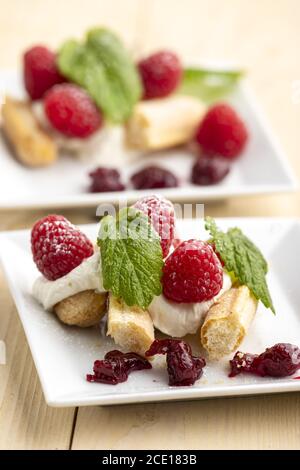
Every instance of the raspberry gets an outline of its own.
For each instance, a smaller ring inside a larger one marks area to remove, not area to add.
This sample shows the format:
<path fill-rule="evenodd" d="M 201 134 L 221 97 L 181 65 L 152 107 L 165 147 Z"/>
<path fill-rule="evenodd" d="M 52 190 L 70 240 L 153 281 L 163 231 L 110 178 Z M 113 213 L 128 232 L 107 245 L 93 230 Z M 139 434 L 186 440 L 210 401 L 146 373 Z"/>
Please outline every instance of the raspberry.
<path fill-rule="evenodd" d="M 209 109 L 200 124 L 195 136 L 196 140 L 200 145 L 205 153 L 212 155 L 220 155 L 230 159 L 237 157 L 242 151 L 244 148 L 248 139 L 248 132 L 243 122 L 233 108 L 225 104 L 218 104 Z"/>
<path fill-rule="evenodd" d="M 142 60 L 138 63 L 139 70 L 143 84 L 144 90 L 144 99 L 159 98 L 167 96 L 173 92 L 176 89 L 180 82 L 182 77 L 182 66 L 178 57 L 173 53 L 169 51 L 161 51 L 149 56 L 149 57 Z"/>
<path fill-rule="evenodd" d="M 58 215 L 49 215 L 36 222 L 32 229 L 31 236 L 31 246 L 34 262 L 41 273 L 49 280 L 55 280 L 65 275 L 81 264 L 84 259 L 90 257 L 93 253 L 93 246 L 89 239 L 77 228 L 68 221 L 65 217 Z"/>
<path fill-rule="evenodd" d="M 183 302 L 190 303 L 206 301 L 211 299 L 218 294 L 222 287 L 223 283 L 223 273 L 221 263 L 210 245 L 202 241 L 196 240 L 189 240 L 181 243 L 179 246 L 167 259 L 164 266 L 162 282 L 164 295 L 169 299 L 179 303 Z"/>
<path fill-rule="evenodd" d="M 140 210 L 148 216 L 151 222 L 153 227 L 160 237 L 163 256 L 165 258 L 168 254 L 174 238 L 175 222 L 174 206 L 169 200 L 155 196 L 149 196 L 139 200 L 135 203 L 133 207 Z"/>
<path fill-rule="evenodd" d="M 121 191 L 125 189 L 125 187 L 120 180 L 120 173 L 116 169 L 100 167 L 89 173 L 89 175 L 92 181 L 90 187 L 90 192 L 102 192 L 117 191 Z"/>
<path fill-rule="evenodd" d="M 25 87 L 32 100 L 34 100 L 42 98 L 46 91 L 56 84 L 63 82 L 64 78 L 60 74 L 56 65 L 56 54 L 43 45 L 37 45 L 26 51 L 23 58 L 24 70 L 23 69 Z"/>
<path fill-rule="evenodd" d="M 191 182 L 197 185 L 210 185 L 215 184 L 223 180 L 228 173 L 230 169 L 230 165 L 227 159 L 220 157 L 212 156 L 214 157 L 202 157 L 197 160 L 192 169 Z"/>
<path fill-rule="evenodd" d="M 92 100 L 86 92 L 78 86 L 71 84 L 61 84 L 56 86 L 49 90 L 44 99 L 44 107 L 46 115 L 53 127 L 60 132 L 68 137 L 83 138 L 88 137 L 101 127 L 102 123 L 102 117 L 100 112 Z"/>
<path fill-rule="evenodd" d="M 178 180 L 176 176 L 170 171 L 160 167 L 154 166 L 149 166 L 145 168 L 134 174 L 131 178 L 132 183 L 135 189 L 154 189 L 174 187 L 178 187 Z"/>

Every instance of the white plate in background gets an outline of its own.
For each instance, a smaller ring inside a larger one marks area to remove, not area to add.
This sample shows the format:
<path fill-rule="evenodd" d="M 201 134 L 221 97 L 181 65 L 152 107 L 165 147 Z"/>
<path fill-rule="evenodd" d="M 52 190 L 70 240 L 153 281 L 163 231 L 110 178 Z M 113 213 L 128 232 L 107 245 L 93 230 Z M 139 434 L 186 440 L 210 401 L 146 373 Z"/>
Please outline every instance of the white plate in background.
<path fill-rule="evenodd" d="M 169 169 L 177 175 L 182 182 L 181 187 L 158 190 L 159 192 L 174 201 L 196 200 L 202 202 L 240 196 L 291 191 L 296 189 L 296 182 L 285 157 L 277 144 L 277 140 L 269 129 L 251 93 L 245 85 L 241 83 L 232 97 L 225 100 L 234 105 L 245 121 L 250 133 L 249 145 L 241 158 L 234 162 L 230 173 L 220 184 L 202 187 L 188 183 L 191 167 L 195 157 L 184 149 L 174 149 L 148 156 L 126 152 L 119 143 L 118 131 L 108 134 L 106 143 L 94 155 L 79 159 L 68 155 L 61 156 L 55 165 L 40 169 L 25 168 L 14 159 L 3 138 L 0 135 L 0 159 L 1 163 L 0 182 L 0 209 L 19 208 L 80 207 L 95 206 L 103 202 L 117 203 L 120 197 L 132 201 L 154 190 L 138 191 L 130 189 L 123 192 L 88 194 L 89 179 L 87 174 L 97 166 L 116 166 L 121 171 L 125 184 L 135 171 L 151 163 L 159 164 Z M 7 93 L 20 98 L 24 93 L 19 73 L 0 71 L 0 92 L 3 96 Z"/>
<path fill-rule="evenodd" d="M 29 231 L 17 231 L 0 233 L 0 255 L 9 286 L 20 316 L 42 385 L 46 401 L 50 406 L 69 406 L 102 405 L 196 399 L 211 397 L 248 395 L 294 391 L 300 391 L 300 380 L 295 380 L 291 377 L 278 379 L 266 377 L 262 378 L 244 374 L 232 379 L 228 378 L 228 358 L 217 363 L 209 362 L 202 378 L 192 387 L 169 387 L 164 357 L 159 357 L 155 367 L 151 370 L 135 372 L 130 375 L 128 381 L 115 386 L 102 384 L 88 383 L 85 379 L 86 373 L 91 373 L 94 359 L 101 359 L 107 351 L 116 348 L 115 344 L 104 334 L 105 326 L 85 329 L 65 326 L 59 322 L 53 314 L 45 312 L 31 295 L 31 287 L 38 273 L 31 257 L 29 239 L 30 235 Z M 218 225 L 223 229 L 233 226 L 239 226 L 262 250 L 269 262 L 270 270 L 268 278 L 270 288 L 277 314 L 275 316 L 260 304 L 255 320 L 240 349 L 247 352 L 258 353 L 278 342 L 288 342 L 300 345 L 300 292 L 299 287 L 300 269 L 298 261 L 300 257 L 300 220 L 290 219 L 228 218 L 217 220 Z M 201 236 L 206 237 L 203 227 L 203 220 L 187 220 L 178 222 L 179 234 L 182 239 Z M 92 239 L 96 239 L 97 229 L 96 224 L 81 227 Z M 199 352 L 197 335 L 188 339 L 192 343 L 195 353 Z"/>

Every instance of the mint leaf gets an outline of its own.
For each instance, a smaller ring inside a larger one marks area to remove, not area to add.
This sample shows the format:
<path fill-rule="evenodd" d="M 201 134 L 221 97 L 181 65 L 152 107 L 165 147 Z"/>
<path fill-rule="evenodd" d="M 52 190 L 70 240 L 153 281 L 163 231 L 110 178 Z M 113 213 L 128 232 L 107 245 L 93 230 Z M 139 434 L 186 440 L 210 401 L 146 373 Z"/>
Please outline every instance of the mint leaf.
<path fill-rule="evenodd" d="M 163 263 L 163 259 L 159 236 L 154 230 L 148 220 L 147 216 L 136 209 L 132 208 L 126 208 L 121 210 L 116 218 L 109 215 L 103 218 L 101 222 L 99 234 L 97 242 L 100 248 L 101 252 L 103 283 L 105 289 L 111 291 L 115 297 L 122 298 L 129 307 L 135 305 L 145 309 L 148 307 L 154 297 L 160 295 L 162 290 L 161 281 Z"/>
<path fill-rule="evenodd" d="M 265 307 L 270 308 L 274 314 L 275 311 L 266 280 L 266 276 L 268 269 L 267 263 L 261 252 L 255 244 L 248 238 L 247 238 L 239 228 L 231 228 L 225 233 L 218 229 L 214 220 L 209 217 L 205 217 L 205 228 L 210 232 L 211 240 L 215 245 L 216 250 L 225 264 L 227 271 L 232 272 L 241 285 L 247 285 L 255 297 L 263 303 Z"/>
<path fill-rule="evenodd" d="M 87 33 L 86 42 L 80 42 L 76 40 L 69 40 L 64 43 L 60 49 L 58 56 L 58 67 L 62 74 L 69 79 L 84 88 L 94 100 L 97 105 L 103 112 L 106 118 L 113 123 L 123 123 L 130 115 L 136 102 L 141 98 L 142 90 L 141 84 L 138 72 L 135 65 L 128 52 L 115 34 L 104 28 L 95 28 Z"/>
<path fill-rule="evenodd" d="M 183 77 L 178 93 L 194 96 L 208 103 L 216 101 L 231 93 L 234 89 L 237 83 L 245 73 L 240 70 L 214 70 L 202 68 L 186 68 L 183 73 Z"/>

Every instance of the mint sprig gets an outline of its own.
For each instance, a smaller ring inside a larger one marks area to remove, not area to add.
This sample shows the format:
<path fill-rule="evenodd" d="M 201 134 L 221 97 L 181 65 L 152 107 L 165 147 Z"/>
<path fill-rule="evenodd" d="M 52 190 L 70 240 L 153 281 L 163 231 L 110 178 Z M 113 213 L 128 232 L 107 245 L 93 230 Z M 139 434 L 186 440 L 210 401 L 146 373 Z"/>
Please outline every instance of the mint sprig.
<path fill-rule="evenodd" d="M 202 68 L 192 68 L 184 68 L 182 81 L 177 93 L 190 95 L 199 98 L 205 102 L 210 103 L 214 102 L 226 96 L 232 92 L 236 86 L 239 80 L 243 77 L 244 73 L 242 70 L 217 70 Z"/>
<path fill-rule="evenodd" d="M 131 306 L 135 305 L 145 309 L 149 306 L 154 297 L 160 295 L 162 291 L 161 280 L 163 263 L 163 259 L 159 236 L 154 230 L 149 222 L 148 217 L 136 209 L 132 208 L 125 208 L 120 211 L 116 218 L 109 215 L 103 218 L 101 222 L 99 234 L 97 242 L 101 251 L 101 255 L 103 282 L 104 288 L 112 292 L 115 297 L 122 298 L 127 305 Z"/>
<path fill-rule="evenodd" d="M 217 252 L 220 256 L 228 272 L 233 273 L 241 285 L 247 285 L 250 290 L 257 299 L 262 301 L 266 308 L 270 308 L 274 314 L 275 311 L 266 280 L 266 276 L 268 269 L 267 263 L 261 252 L 255 244 L 247 237 L 243 233 L 239 228 L 231 228 L 226 232 L 222 232 L 217 226 L 214 220 L 210 217 L 205 217 L 205 228 L 210 232 L 211 240 L 214 244 Z"/>
<path fill-rule="evenodd" d="M 111 31 L 105 28 L 95 28 L 87 32 L 85 41 L 81 42 L 73 39 L 67 40 L 61 47 L 58 54 L 58 67 L 63 76 L 76 83 L 85 89 L 105 115 L 106 119 L 113 123 L 123 123 L 131 114 L 135 103 L 141 98 L 142 90 L 140 78 L 135 63 L 119 38 Z"/>

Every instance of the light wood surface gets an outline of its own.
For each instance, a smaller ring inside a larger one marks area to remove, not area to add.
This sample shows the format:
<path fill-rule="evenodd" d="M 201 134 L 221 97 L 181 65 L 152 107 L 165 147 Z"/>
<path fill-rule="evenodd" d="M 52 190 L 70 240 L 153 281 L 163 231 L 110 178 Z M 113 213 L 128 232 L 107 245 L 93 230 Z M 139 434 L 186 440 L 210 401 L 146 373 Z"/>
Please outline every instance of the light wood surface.
<path fill-rule="evenodd" d="M 298 47 L 300 40 L 300 2 L 296 0 L 184 0 L 63 0 L 0 0 L 0 67 L 11 68 L 18 67 L 22 50 L 33 43 L 42 42 L 57 46 L 65 37 L 81 35 L 90 25 L 104 24 L 113 28 L 121 34 L 137 55 L 165 47 L 173 48 L 186 58 L 197 57 L 230 60 L 243 64 L 249 71 L 249 79 L 297 175 L 300 176 L 299 147 L 300 104 L 293 100 L 293 84 L 300 80 L 300 69 Z M 246 448 L 277 449 L 300 448 L 300 394 L 293 394 L 260 397 L 210 400 L 186 403 L 154 404 L 105 408 L 95 407 L 75 409 L 54 409 L 46 406 L 25 337 L 5 281 L 2 275 L 0 281 L 0 339 L 5 340 L 7 347 L 7 366 L 0 366 L 0 448 L 72 449 L 147 449 Z M 295 194 L 237 199 L 206 206 L 206 213 L 217 216 L 300 216 L 300 194 Z M 0 230 L 28 227 L 45 212 L 10 211 L 0 213 Z M 86 210 L 66 210 L 61 212 L 77 224 L 93 221 L 94 209 Z"/>

